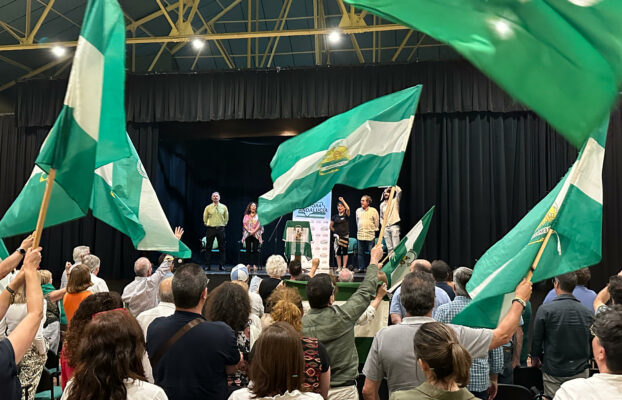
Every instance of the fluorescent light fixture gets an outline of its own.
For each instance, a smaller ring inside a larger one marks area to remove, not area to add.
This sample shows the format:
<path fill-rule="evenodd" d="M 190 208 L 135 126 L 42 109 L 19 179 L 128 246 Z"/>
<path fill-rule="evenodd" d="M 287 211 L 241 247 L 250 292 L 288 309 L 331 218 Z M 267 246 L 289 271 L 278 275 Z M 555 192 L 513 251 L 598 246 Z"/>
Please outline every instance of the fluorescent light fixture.
<path fill-rule="evenodd" d="M 202 39 L 198 38 L 194 38 L 191 42 L 192 46 L 195 50 L 200 50 L 204 47 L 205 43 Z"/>
<path fill-rule="evenodd" d="M 51 50 L 54 55 L 59 58 L 65 55 L 66 53 L 66 48 L 65 48 L 61 46 L 53 46 Z"/>
<path fill-rule="evenodd" d="M 335 44 L 340 42 L 342 37 L 341 33 L 337 30 L 334 30 L 329 33 L 328 38 L 329 42 Z"/>

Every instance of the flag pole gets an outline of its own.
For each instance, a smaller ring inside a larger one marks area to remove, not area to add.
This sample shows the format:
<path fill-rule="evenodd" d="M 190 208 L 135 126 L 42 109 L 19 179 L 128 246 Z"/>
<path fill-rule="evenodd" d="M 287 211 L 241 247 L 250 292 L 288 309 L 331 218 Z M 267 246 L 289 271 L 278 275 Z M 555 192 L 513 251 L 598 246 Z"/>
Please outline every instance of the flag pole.
<path fill-rule="evenodd" d="M 391 250 L 380 263 L 380 264 L 384 264 L 389 258 L 390 256 L 394 254 L 394 250 Z"/>
<path fill-rule="evenodd" d="M 553 232 L 553 229 L 549 227 L 548 231 L 538 252 L 531 267 L 530 268 L 526 278 L 529 281 L 531 281 L 534 272 L 538 265 L 544 250 Z"/>
<path fill-rule="evenodd" d="M 389 200 L 388 200 L 386 209 L 384 210 L 388 211 L 388 212 L 383 221 L 379 235 L 377 246 L 382 246 L 382 241 L 387 222 L 389 218 L 390 214 L 392 210 L 391 207 L 395 190 L 395 186 L 392 186 L 391 189 L 389 196 Z"/>
<path fill-rule="evenodd" d="M 51 168 L 49 172 L 45 190 L 43 197 L 39 214 L 36 227 L 34 234 L 34 239 L 33 248 L 37 248 L 39 245 L 44 224 L 50 199 L 51 195 L 52 188 L 54 183 L 56 173 L 56 169 Z"/>

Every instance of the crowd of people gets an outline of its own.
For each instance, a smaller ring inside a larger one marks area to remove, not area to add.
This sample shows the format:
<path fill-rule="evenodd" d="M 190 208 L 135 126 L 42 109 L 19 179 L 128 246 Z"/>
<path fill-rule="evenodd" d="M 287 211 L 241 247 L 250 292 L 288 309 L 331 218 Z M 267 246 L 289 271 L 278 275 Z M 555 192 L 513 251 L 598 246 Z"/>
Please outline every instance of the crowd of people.
<path fill-rule="evenodd" d="M 378 400 L 382 382 L 386 380 L 391 399 L 495 399 L 499 383 L 512 382 L 512 370 L 519 365 L 541 367 L 546 397 L 560 400 L 618 398 L 622 395 L 622 274 L 611 277 L 608 286 L 596 294 L 585 287 L 590 278 L 588 268 L 554 277 L 554 289 L 534 315 L 529 317 L 532 284 L 524 279 L 516 288 L 511 306 L 495 329 L 480 329 L 450 324 L 453 318 L 472 301 L 466 288 L 473 271 L 465 266 L 453 270 L 445 261 L 416 259 L 391 299 L 388 326 L 377 331 L 366 359 L 360 360 L 355 341 L 355 327 L 368 323 L 387 294 L 386 276 L 379 270 L 384 253 L 381 246 L 372 246 L 365 275 L 357 290 L 345 301 L 335 302 L 336 281 L 352 281 L 352 271 L 342 267 L 338 277 L 318 272 L 319 262 L 314 259 L 312 271 L 305 275 L 296 259 L 288 263 L 279 255 L 269 256 L 266 267 L 269 276 L 259 281 L 243 263 L 232 269 L 229 280 L 208 293 L 208 277 L 202 267 L 163 254 L 155 271 L 148 258 L 139 258 L 134 265 L 135 279 L 124 288 L 122 295 L 109 291 L 106 282 L 98 276 L 101 261 L 85 245 L 74 248 L 73 261 L 65 266 L 59 290 L 53 286 L 51 272 L 40 269 L 41 248 L 32 248 L 33 238 L 28 236 L 14 253 L 0 263 L 0 277 L 4 283 L 0 297 L 0 366 L 0 390 L 3 399 L 33 399 L 49 353 L 60 356 L 62 399 L 233 399 L 332 399 L 358 399 L 359 364 L 363 364 L 362 399 Z M 305 302 L 299 291 L 284 284 L 285 277 L 306 282 Z M 599 373 L 590 374 L 589 361 L 596 363 Z M 533 327 L 531 341 L 525 341 L 530 323 Z M 531 357 L 520 358 L 527 343 Z M 350 210 L 344 202 L 343 214 Z"/>

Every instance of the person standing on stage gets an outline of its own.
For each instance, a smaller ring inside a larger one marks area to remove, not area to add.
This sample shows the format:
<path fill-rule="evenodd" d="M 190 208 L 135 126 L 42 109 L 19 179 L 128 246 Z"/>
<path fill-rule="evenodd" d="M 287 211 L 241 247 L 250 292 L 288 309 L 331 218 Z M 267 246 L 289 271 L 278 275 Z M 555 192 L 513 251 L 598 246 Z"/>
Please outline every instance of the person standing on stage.
<path fill-rule="evenodd" d="M 371 250 L 374 246 L 375 233 L 379 228 L 379 215 L 377 210 L 371 206 L 372 200 L 368 194 L 361 197 L 361 207 L 356 210 L 356 216 L 358 231 L 357 230 L 358 250 L 358 272 L 365 272 L 368 264 Z"/>
<path fill-rule="evenodd" d="M 242 241 L 245 242 L 247 261 L 247 267 L 256 271 L 259 264 L 259 246 L 262 242 L 262 236 L 264 229 L 260 224 L 257 214 L 257 203 L 251 202 L 246 208 L 243 220 L 243 230 Z"/>
<path fill-rule="evenodd" d="M 391 204 L 391 210 L 387 210 L 387 208 L 391 187 L 387 187 L 384 191 L 382 197 L 382 201 L 379 207 L 380 211 L 380 224 L 384 224 L 384 218 L 387 218 L 386 228 L 383 234 L 388 254 L 400 243 L 400 230 L 399 221 L 400 223 L 399 207 L 402 194 L 402 189 L 396 185 L 393 200 Z"/>
<path fill-rule="evenodd" d="M 337 206 L 338 213 L 333 216 L 330 225 L 330 230 L 335 233 L 335 253 L 338 269 L 339 271 L 343 267 L 347 268 L 348 256 L 349 234 L 349 226 L 350 208 L 342 197 L 339 196 Z"/>
<path fill-rule="evenodd" d="M 203 219 L 204 223 L 207 228 L 206 233 L 206 261 L 208 269 L 211 269 L 211 262 L 212 250 L 214 238 L 218 239 L 217 240 L 219 252 L 219 269 L 224 271 L 225 257 L 225 227 L 228 223 L 229 217 L 228 209 L 224 204 L 220 203 L 220 196 L 218 192 L 214 192 L 211 196 L 213 203 L 206 207 L 203 214 Z"/>

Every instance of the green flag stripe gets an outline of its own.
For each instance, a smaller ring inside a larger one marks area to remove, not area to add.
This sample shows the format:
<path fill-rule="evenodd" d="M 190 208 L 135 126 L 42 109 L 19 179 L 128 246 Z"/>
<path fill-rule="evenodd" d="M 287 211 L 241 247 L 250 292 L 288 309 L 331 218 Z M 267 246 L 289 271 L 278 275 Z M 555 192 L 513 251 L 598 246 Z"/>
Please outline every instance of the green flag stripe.
<path fill-rule="evenodd" d="M 370 120 L 381 122 L 396 122 L 408 119 L 415 113 L 422 87 L 418 85 L 398 92 L 375 99 L 358 106 L 346 112 L 333 117 L 319 125 L 287 141 L 280 145 L 270 165 L 272 169 L 271 177 L 273 181 L 294 167 L 299 160 L 318 152 L 325 151 L 338 140 L 347 138 L 352 133 Z"/>
<path fill-rule="evenodd" d="M 373 155 L 367 155 L 357 156 L 348 162 L 348 168 L 344 168 L 329 175 L 322 175 L 317 171 L 293 182 L 286 191 L 270 199 L 263 197 L 259 197 L 259 216 L 261 223 L 265 225 L 285 213 L 297 208 L 303 208 L 319 200 L 336 184 L 340 183 L 348 185 L 357 189 L 361 189 L 373 186 L 391 186 L 395 184 L 401 167 L 404 153 L 393 153 L 380 157 Z"/>
<path fill-rule="evenodd" d="M 277 196 L 288 191 L 291 185 L 306 176 L 317 172 L 328 173 L 337 165 L 341 168 L 349 168 L 354 159 L 363 156 L 383 156 L 393 153 L 404 153 L 410 137 L 403 132 L 410 132 L 414 117 L 394 122 L 386 122 L 366 121 L 345 138 L 334 142 L 330 148 L 343 147 L 347 153 L 341 159 L 327 165 L 324 165 L 327 148 L 301 159 L 289 170 L 278 177 L 274 182 L 274 189 L 261 196 L 269 201 Z"/>

